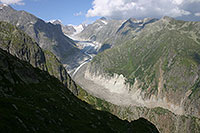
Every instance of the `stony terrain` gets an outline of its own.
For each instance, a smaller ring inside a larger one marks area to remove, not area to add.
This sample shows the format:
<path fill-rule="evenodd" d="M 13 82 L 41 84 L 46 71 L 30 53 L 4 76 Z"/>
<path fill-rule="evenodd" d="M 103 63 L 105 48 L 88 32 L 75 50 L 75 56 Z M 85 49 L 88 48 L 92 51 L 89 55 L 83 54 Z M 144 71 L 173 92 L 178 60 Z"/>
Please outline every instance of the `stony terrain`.
<path fill-rule="evenodd" d="M 80 88 L 80 91 L 78 97 L 84 101 L 85 101 L 91 105 L 93 105 L 96 109 L 105 111 L 110 112 L 118 117 L 123 120 L 127 120 L 130 121 L 135 120 L 141 117 L 143 117 L 147 119 L 157 126 L 160 132 L 165 133 L 172 133 L 170 132 L 177 133 L 198 133 L 200 129 L 200 119 L 196 118 L 192 116 L 177 115 L 169 111 L 169 110 L 158 107 L 154 108 L 150 108 L 135 106 L 122 106 L 124 105 L 119 106 L 98 98 L 91 95 L 84 90 Z"/>

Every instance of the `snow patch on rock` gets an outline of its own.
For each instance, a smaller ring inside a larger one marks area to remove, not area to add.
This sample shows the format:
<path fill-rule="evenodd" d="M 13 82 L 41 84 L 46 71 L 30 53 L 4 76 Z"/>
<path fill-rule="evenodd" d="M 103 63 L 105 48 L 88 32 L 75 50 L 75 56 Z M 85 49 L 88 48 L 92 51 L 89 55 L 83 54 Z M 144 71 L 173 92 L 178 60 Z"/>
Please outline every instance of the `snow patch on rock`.
<path fill-rule="evenodd" d="M 106 25 L 109 23 L 103 20 L 100 21 Z"/>

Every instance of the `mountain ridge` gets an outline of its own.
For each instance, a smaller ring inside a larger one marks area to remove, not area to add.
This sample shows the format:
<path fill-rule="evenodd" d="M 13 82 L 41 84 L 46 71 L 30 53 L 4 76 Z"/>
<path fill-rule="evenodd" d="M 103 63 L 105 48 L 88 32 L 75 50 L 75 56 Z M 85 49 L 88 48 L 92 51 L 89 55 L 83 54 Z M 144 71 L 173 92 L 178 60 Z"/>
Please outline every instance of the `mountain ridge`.
<path fill-rule="evenodd" d="M 145 26 L 155 22 L 159 19 L 151 18 L 146 18 L 142 20 L 138 20 L 134 18 L 130 18 L 127 20 L 121 20 L 103 19 L 99 19 L 97 20 L 93 23 L 88 25 L 81 33 L 77 34 L 78 37 L 86 40 L 90 40 L 101 44 L 99 47 L 99 52 L 101 52 L 112 47 L 122 44 L 124 41 L 129 40 L 137 36 L 138 32 L 142 30 Z"/>
<path fill-rule="evenodd" d="M 18 27 L 34 39 L 39 44 L 41 48 L 49 50 L 54 53 L 61 62 L 66 66 L 67 70 L 70 70 L 78 66 L 81 61 L 87 59 L 85 58 L 89 58 L 77 48 L 76 49 L 76 45 L 73 41 L 73 40 L 64 35 L 63 33 L 60 25 L 54 25 L 50 23 L 47 23 L 44 21 L 31 14 L 24 11 L 18 11 L 14 9 L 10 6 L 7 6 L 0 10 L 0 21 L 5 21 L 17 26 Z"/>
<path fill-rule="evenodd" d="M 133 108 L 137 106 L 145 107 L 149 109 L 159 107 L 169 110 L 175 114 L 172 118 L 174 123 L 176 123 L 179 115 L 195 117 L 194 119 L 199 119 L 200 110 L 199 101 L 200 100 L 199 93 L 199 67 L 200 39 L 199 41 L 200 33 L 199 31 L 200 27 L 200 22 L 192 22 L 176 20 L 169 17 L 163 17 L 163 18 L 147 25 L 135 36 L 135 34 L 128 34 L 132 38 L 126 40 L 122 43 L 104 51 L 93 58 L 94 59 L 76 74 L 80 73 L 75 79 L 86 91 L 92 95 L 110 102 L 119 106 L 127 106 L 132 109 L 131 105 L 137 103 Z M 173 132 L 174 130 L 170 129 L 163 124 L 164 122 L 158 122 L 159 127 L 164 128 L 166 132 Z M 129 117 L 131 117 L 132 113 L 145 113 L 141 110 L 133 110 L 133 112 L 124 112 Z M 197 120 L 195 132 L 198 132 L 199 122 Z M 134 30 L 134 27 L 129 27 L 124 30 Z M 176 132 L 181 130 L 178 125 Z M 156 118 L 158 114 L 154 114 Z M 190 120 L 188 120 L 188 124 L 189 126 Z M 152 118 L 150 115 L 148 119 Z"/>
<path fill-rule="evenodd" d="M 57 78 L 65 85 L 76 95 L 77 95 L 78 91 L 75 83 L 67 72 L 63 66 L 54 54 L 47 50 L 42 50 L 39 46 L 37 42 L 22 31 L 20 30 L 16 27 L 6 22 L 1 22 L 0 20 L 0 48 L 4 49 L 5 50 L 11 54 L 19 58 L 20 59 L 28 62 L 33 66 L 45 71 L 48 71 L 49 73 Z"/>

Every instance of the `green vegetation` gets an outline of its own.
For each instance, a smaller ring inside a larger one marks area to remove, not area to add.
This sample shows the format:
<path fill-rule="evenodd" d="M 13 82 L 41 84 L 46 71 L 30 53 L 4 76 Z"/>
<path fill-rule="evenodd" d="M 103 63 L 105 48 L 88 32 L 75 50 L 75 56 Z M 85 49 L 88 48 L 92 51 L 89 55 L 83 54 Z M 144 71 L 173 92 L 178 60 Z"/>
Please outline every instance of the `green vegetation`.
<path fill-rule="evenodd" d="M 112 109 L 112 105 L 113 107 L 114 105 L 106 101 L 95 97 L 89 94 L 84 90 L 80 87 L 78 87 L 79 92 L 78 94 L 78 98 L 84 101 L 93 106 L 94 109 L 105 111 L 109 112 L 113 111 L 110 109 Z"/>
<path fill-rule="evenodd" d="M 95 57 L 91 63 L 90 67 L 93 72 L 100 70 L 109 75 L 113 77 L 114 73 L 121 74 L 126 78 L 126 83 L 133 85 L 136 79 L 141 83 L 141 87 L 145 92 L 148 87 L 156 90 L 151 92 L 157 93 L 157 89 L 162 76 L 163 83 L 165 87 L 168 91 L 175 91 L 176 89 L 183 90 L 191 88 L 191 83 L 194 78 L 195 74 L 199 75 L 198 69 L 200 48 L 199 45 L 196 41 L 189 37 L 191 33 L 181 33 L 180 27 L 187 22 L 181 21 L 177 21 L 172 19 L 170 22 L 174 29 L 172 30 L 167 27 L 158 29 L 158 31 L 154 30 L 151 34 L 151 27 L 144 29 L 135 39 L 125 41 L 122 45 L 114 47 L 99 54 Z M 189 31 L 193 30 L 195 31 L 194 27 Z"/>
<path fill-rule="evenodd" d="M 161 115 L 169 114 L 171 112 L 166 109 L 160 108 L 162 107 L 156 107 L 158 108 L 154 108 L 153 111 L 155 111 L 156 114 Z"/>

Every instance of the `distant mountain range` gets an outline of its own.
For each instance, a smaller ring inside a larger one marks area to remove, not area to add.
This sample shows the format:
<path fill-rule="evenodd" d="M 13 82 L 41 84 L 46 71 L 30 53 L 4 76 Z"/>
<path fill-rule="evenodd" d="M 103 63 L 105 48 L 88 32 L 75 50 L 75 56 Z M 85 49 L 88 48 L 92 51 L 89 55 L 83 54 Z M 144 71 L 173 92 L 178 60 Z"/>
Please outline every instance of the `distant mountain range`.
<path fill-rule="evenodd" d="M 87 25 L 86 24 L 74 25 L 63 25 L 61 21 L 59 20 L 53 20 L 49 21 L 49 22 L 56 25 L 61 25 L 63 33 L 67 36 L 72 36 L 72 37 L 76 35 L 77 34 L 78 34 L 83 31 L 86 27 Z"/>

